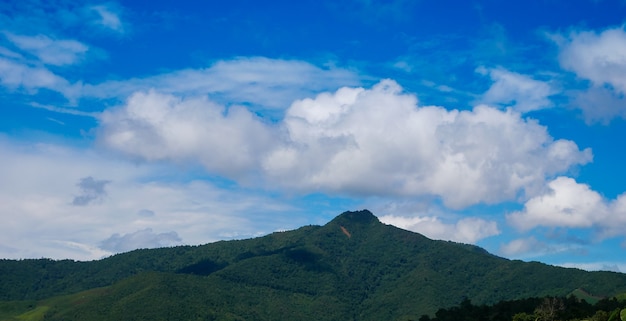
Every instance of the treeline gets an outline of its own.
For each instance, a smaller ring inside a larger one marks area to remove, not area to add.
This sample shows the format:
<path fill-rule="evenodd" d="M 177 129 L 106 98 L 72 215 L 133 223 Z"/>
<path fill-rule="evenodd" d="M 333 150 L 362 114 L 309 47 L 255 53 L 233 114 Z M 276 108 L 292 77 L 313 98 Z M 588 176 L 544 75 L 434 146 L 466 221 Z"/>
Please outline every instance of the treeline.
<path fill-rule="evenodd" d="M 433 318 L 424 314 L 418 321 L 547 321 L 626 321 L 626 300 L 619 300 L 615 298 L 601 300 L 593 304 L 572 295 L 568 297 L 555 297 L 535 298 L 507 301 L 502 301 L 493 305 L 474 305 L 469 298 L 464 299 L 458 306 L 439 309 Z"/>

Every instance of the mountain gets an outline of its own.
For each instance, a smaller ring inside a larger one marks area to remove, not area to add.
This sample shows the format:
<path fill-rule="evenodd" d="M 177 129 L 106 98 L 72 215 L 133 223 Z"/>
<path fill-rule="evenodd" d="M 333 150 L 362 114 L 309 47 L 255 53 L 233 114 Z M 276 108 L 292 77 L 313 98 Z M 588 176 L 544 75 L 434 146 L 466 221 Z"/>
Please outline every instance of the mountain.
<path fill-rule="evenodd" d="M 592 272 L 556 267 L 534 262 L 511 261 L 491 254 L 479 247 L 451 242 L 431 240 L 421 235 L 381 223 L 370 211 L 365 211 L 345 212 L 323 226 L 306 226 L 293 231 L 279 232 L 253 239 L 219 242 L 198 246 L 188 246 L 134 251 L 91 262 L 40 260 L 0 260 L 0 320 L 44 320 L 90 320 L 377 320 L 417 320 L 421 315 L 434 313 L 438 308 L 452 306 L 468 298 L 477 303 L 494 303 L 499 301 L 550 295 L 566 295 L 579 288 L 594 296 L 612 296 L 626 291 L 626 274 L 610 272 Z"/>

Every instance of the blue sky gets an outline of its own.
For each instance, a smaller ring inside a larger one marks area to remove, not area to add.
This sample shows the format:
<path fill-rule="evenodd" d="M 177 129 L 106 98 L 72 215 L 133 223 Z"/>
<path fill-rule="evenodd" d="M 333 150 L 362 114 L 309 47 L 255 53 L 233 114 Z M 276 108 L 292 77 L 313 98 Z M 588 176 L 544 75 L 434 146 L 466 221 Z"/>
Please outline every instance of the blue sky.
<path fill-rule="evenodd" d="M 366 0 L 322 1 L 138 2 L 40 1 L 0 2 L 0 215 L 0 257 L 92 260 L 127 250 L 253 237 L 310 224 L 323 224 L 345 210 L 370 209 L 383 221 L 433 238 L 475 244 L 503 257 L 595 270 L 626 271 L 626 141 L 626 52 L 626 3 L 615 1 L 384 1 Z"/>

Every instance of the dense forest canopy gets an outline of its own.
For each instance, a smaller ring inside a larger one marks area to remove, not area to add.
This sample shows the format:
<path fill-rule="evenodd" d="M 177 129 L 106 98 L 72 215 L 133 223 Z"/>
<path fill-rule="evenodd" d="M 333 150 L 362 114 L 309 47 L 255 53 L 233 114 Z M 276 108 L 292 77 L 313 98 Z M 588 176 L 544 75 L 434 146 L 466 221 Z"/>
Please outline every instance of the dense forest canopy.
<path fill-rule="evenodd" d="M 534 262 L 513 261 L 495 256 L 476 246 L 429 239 L 421 235 L 383 224 L 369 211 L 345 212 L 323 226 L 306 226 L 296 230 L 276 233 L 253 239 L 219 242 L 198 246 L 186 246 L 134 251 L 91 262 L 40 260 L 0 260 L 0 311 L 4 319 L 41 320 L 28 318 L 35 316 L 51 320 L 258 320 L 286 319 L 313 320 L 509 320 L 516 315 L 519 321 L 538 316 L 539 298 L 550 297 L 566 307 L 553 315 L 564 320 L 587 318 L 603 311 L 610 316 L 622 305 L 609 305 L 621 301 L 601 300 L 591 308 L 589 302 L 626 293 L 626 274 L 611 272 L 592 272 L 556 267 Z M 570 316 L 562 311 L 579 311 Z"/>

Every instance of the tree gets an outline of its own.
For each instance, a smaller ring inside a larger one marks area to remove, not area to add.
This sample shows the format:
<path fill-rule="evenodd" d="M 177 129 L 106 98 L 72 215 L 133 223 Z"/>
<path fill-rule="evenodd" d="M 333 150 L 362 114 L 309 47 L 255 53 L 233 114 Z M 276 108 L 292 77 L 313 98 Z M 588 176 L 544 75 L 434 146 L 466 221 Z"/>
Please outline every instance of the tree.
<path fill-rule="evenodd" d="M 609 315 L 606 311 L 602 310 L 598 310 L 592 317 L 590 320 L 593 321 L 607 321 L 609 317 Z"/>
<path fill-rule="evenodd" d="M 561 298 L 546 297 L 539 307 L 536 308 L 535 311 L 536 320 L 541 321 L 553 321 L 557 320 L 559 312 L 564 310 L 564 304 Z"/>
<path fill-rule="evenodd" d="M 535 321 L 535 317 L 532 315 L 527 313 L 521 312 L 523 313 L 518 313 L 514 315 L 512 320 L 515 321 Z"/>

